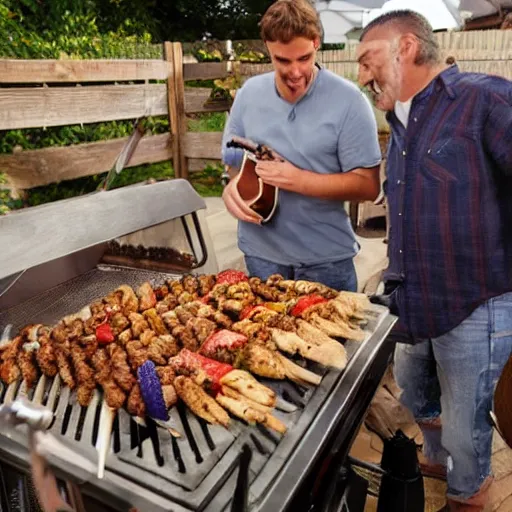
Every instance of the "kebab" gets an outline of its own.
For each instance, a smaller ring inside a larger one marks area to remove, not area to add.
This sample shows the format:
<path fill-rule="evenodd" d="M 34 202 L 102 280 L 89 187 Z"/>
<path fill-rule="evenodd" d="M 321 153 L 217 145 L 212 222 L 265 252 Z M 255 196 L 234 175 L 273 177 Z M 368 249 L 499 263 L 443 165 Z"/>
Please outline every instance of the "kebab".
<path fill-rule="evenodd" d="M 169 305 L 178 302 L 185 311 L 193 311 L 200 314 L 199 318 L 187 318 L 184 333 L 199 338 L 199 343 L 203 342 L 213 330 L 215 322 L 227 326 L 232 322 L 226 314 L 215 310 L 209 305 L 203 309 L 193 299 L 200 296 L 204 302 L 214 302 L 224 304 L 224 309 L 235 316 L 240 314 L 240 306 L 258 300 L 250 287 L 245 284 L 238 286 L 239 279 L 231 280 L 229 271 L 216 280 L 213 276 L 207 276 L 203 279 L 190 278 L 186 283 L 186 287 L 179 281 L 170 282 L 162 289 L 154 291 L 149 283 L 144 283 L 137 291 L 136 295 L 128 285 L 121 286 L 103 300 L 93 304 L 77 314 L 65 318 L 52 332 L 52 339 L 48 339 L 44 346 L 52 349 L 55 341 L 56 351 L 55 359 L 64 380 L 73 387 L 70 359 L 74 366 L 79 367 L 84 357 L 75 350 L 70 350 L 69 341 L 73 341 L 71 349 L 77 344 L 76 339 L 81 340 L 84 328 L 87 333 L 95 332 L 98 339 L 105 343 L 110 343 L 117 338 L 120 346 L 126 348 L 127 356 L 134 370 L 148 359 L 149 346 L 155 342 L 154 332 L 147 333 L 150 326 L 162 333 L 167 323 L 159 322 L 160 317 L 158 307 L 162 301 L 167 301 L 167 313 Z M 126 407 L 140 415 L 142 410 L 140 388 L 136 383 L 130 390 Z M 254 358 L 255 364 L 262 361 L 262 355 L 269 357 L 264 348 L 247 344 L 244 350 L 247 359 Z M 3 351 L 2 360 L 13 361 L 9 356 L 9 351 Z M 178 295 L 178 301 L 170 299 L 170 291 Z M 212 293 L 212 284 L 224 286 Z M 79 386 L 85 383 L 86 378 L 79 378 Z M 270 307 L 282 308 L 282 304 L 276 303 Z M 112 359 L 114 352 L 113 347 L 108 354 Z M 20 349 L 14 344 L 14 354 Z M 137 336 L 144 341 L 130 339 Z M 273 284 L 269 278 L 267 283 L 269 287 Z M 284 364 L 289 361 L 281 356 Z M 290 292 L 289 287 L 285 286 L 283 288 Z M 95 345 L 85 345 L 90 349 Z M 181 311 L 182 321 L 185 312 Z M 164 341 L 169 345 L 170 338 Z M 223 297 L 222 290 L 228 295 Z M 268 371 L 268 365 L 262 369 Z M 143 311 L 142 315 L 136 311 Z"/>
<path fill-rule="evenodd" d="M 275 392 L 258 382 L 252 375 L 242 370 L 238 370 L 228 364 L 219 362 L 183 348 L 179 355 L 169 360 L 170 365 L 180 377 L 175 380 L 175 386 L 178 394 L 191 410 L 210 423 L 228 425 L 218 408 L 223 405 L 234 415 L 246 421 L 250 424 L 261 423 L 284 434 L 287 427 L 269 413 L 278 401 Z M 215 396 L 215 400 L 211 399 L 210 394 Z M 264 413 L 261 407 L 265 407 Z M 255 407 L 255 403 L 260 405 Z"/>

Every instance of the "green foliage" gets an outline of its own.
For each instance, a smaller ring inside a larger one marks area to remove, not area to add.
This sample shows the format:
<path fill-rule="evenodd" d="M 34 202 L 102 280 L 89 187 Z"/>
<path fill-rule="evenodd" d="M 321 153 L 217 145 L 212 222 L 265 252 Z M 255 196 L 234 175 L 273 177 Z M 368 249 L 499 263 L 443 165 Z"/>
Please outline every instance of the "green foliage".
<path fill-rule="evenodd" d="M 208 197 L 219 197 L 222 195 L 223 187 L 221 183 L 222 165 L 220 164 L 209 164 L 203 171 L 194 173 L 191 176 L 190 181 L 194 188 L 200 195 Z"/>
<path fill-rule="evenodd" d="M 224 112 L 214 112 L 216 113 L 204 114 L 195 116 L 188 121 L 188 130 L 196 132 L 219 132 L 223 131 L 226 121 L 226 116 Z"/>
<path fill-rule="evenodd" d="M 219 50 L 214 50 L 210 52 L 200 47 L 195 54 L 196 57 L 199 62 L 221 62 L 225 59 L 222 54 Z"/>
<path fill-rule="evenodd" d="M 24 0 L 17 2 L 13 0 L 0 0 L 0 57 L 29 59 L 38 58 L 65 58 L 78 59 L 91 58 L 150 57 L 161 57 L 161 46 L 151 45 L 151 34 L 143 29 L 134 34 L 132 21 L 128 18 L 114 30 L 103 33 L 99 30 L 93 8 L 94 2 L 78 2 L 69 0 L 60 0 L 49 2 L 30 0 Z M 43 12 L 46 6 L 50 12 Z M 69 11 L 66 6 L 74 8 Z"/>
<path fill-rule="evenodd" d="M 268 56 L 262 52 L 251 50 L 242 50 L 237 56 L 237 60 L 240 60 L 241 62 L 256 63 L 264 63 L 270 60 Z"/>
<path fill-rule="evenodd" d="M 123 36 L 134 37 L 147 33 L 153 41 L 196 41 L 204 38 L 227 39 L 253 39 L 258 37 L 258 22 L 261 16 L 274 0 L 175 0 L 0 0 L 0 35 L 9 34 L 1 43 L 4 51 L 9 45 L 9 36 L 18 47 L 13 54 L 18 54 L 19 46 L 24 47 L 28 54 L 36 55 L 32 45 L 38 46 L 37 51 L 55 54 L 49 35 L 59 35 L 64 33 L 64 26 L 77 31 L 77 38 L 85 35 L 84 31 L 91 34 L 96 30 L 100 40 L 95 42 L 101 46 L 101 40 L 108 34 L 119 34 L 122 30 Z M 69 54 L 75 53 L 84 57 L 72 43 Z M 88 50 L 96 55 L 98 50 L 89 46 Z M 82 48 L 89 43 L 78 43 Z M 67 32 L 74 38 L 74 32 Z M 30 41 L 27 45 L 22 39 Z M 36 43 L 36 34 L 40 36 Z"/>
<path fill-rule="evenodd" d="M 5 175 L 0 173 L 0 215 L 2 215 L 9 212 L 10 210 L 20 208 L 23 206 L 23 202 L 18 199 L 14 199 L 11 197 L 10 190 L 6 186 L 7 181 Z"/>
<path fill-rule="evenodd" d="M 112 121 L 108 122 L 83 125 L 70 125 L 61 127 L 39 128 L 20 130 L 0 131 L 0 154 L 10 154 L 16 149 L 36 149 L 57 146 L 62 146 L 113 139 L 130 135 L 133 129 L 133 121 Z M 167 117 L 151 117 L 146 120 L 145 125 L 146 132 L 154 134 L 166 133 L 169 129 L 169 122 Z"/>

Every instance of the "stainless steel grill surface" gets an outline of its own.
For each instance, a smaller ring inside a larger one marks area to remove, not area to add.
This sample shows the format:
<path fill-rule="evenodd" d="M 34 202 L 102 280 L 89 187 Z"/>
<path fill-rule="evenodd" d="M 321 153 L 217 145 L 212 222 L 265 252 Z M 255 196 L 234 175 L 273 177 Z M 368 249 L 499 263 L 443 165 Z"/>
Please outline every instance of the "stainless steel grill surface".
<path fill-rule="evenodd" d="M 241 454 L 250 451 L 248 503 L 251 510 L 279 511 L 285 508 L 288 495 L 299 486 L 308 465 L 317 458 L 323 442 L 336 429 L 338 415 L 365 376 L 365 370 L 375 358 L 394 322 L 387 309 L 376 305 L 368 318 L 366 341 L 345 343 L 350 359 L 348 367 L 342 372 L 330 371 L 317 364 L 300 360 L 295 361 L 324 376 L 319 387 L 303 388 L 289 382 L 264 381 L 285 401 L 298 406 L 294 412 L 275 411 L 275 415 L 287 425 L 289 431 L 282 437 L 261 427 L 252 427 L 234 419 L 229 431 L 220 426 L 208 425 L 180 404 L 171 411 L 171 417 L 182 437 L 176 438 L 148 418 L 142 427 L 123 410 L 119 411 L 114 422 L 110 454 L 107 459 L 105 478 L 99 481 L 94 474 L 80 474 L 72 465 L 72 461 L 52 461 L 72 477 L 79 480 L 85 492 L 120 510 L 126 510 L 128 504 L 144 511 L 226 510 L 235 492 Z M 125 283 L 135 287 L 148 280 L 157 287 L 165 279 L 178 277 L 173 275 L 105 266 L 100 266 L 0 313 L 0 329 L 11 323 L 15 330 L 32 323 L 54 324 L 62 317 L 78 311 L 84 306 Z M 1 389 L 0 403 L 25 395 L 44 404 L 55 411 L 56 419 L 50 430 L 93 462 L 98 459 L 95 448 L 102 397 L 98 390 L 91 404 L 83 409 L 76 401 L 75 393 L 42 376 L 35 389 L 28 391 L 18 383 Z M 25 432 L 21 430 L 13 435 L 1 434 L 0 450 L 7 459 L 18 464 L 27 457 Z"/>

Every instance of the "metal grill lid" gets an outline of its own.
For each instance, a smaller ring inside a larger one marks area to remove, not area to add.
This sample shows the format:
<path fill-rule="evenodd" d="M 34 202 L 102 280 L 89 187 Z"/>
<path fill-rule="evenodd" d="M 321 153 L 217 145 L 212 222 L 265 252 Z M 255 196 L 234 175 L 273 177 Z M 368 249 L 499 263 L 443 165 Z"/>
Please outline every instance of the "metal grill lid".
<path fill-rule="evenodd" d="M 149 184 L 139 184 L 109 191 L 102 191 L 79 197 L 60 201 L 18 211 L 0 218 L 0 246 L 2 250 L 0 265 L 0 279 L 78 251 L 142 229 L 190 214 L 206 207 L 204 200 L 198 195 L 188 181 L 181 179 L 177 179 Z"/>

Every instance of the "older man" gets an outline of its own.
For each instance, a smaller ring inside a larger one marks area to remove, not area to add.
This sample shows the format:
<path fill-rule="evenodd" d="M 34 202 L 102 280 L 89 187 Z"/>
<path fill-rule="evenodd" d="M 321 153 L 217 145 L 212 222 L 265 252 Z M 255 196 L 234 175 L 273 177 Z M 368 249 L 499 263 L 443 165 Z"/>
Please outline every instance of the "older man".
<path fill-rule="evenodd" d="M 357 283 L 353 259 L 359 248 L 348 217 L 343 207 L 343 201 L 373 200 L 379 193 L 379 163 L 381 158 L 375 118 L 369 101 L 354 84 L 314 64 L 321 37 L 321 25 L 316 10 L 305 0 L 278 0 L 269 7 L 260 22 L 261 34 L 272 60 L 274 71 L 248 79 L 237 93 L 224 134 L 223 153 L 224 163 L 236 170 L 242 161 L 242 151 L 227 147 L 227 143 L 235 134 L 272 147 L 285 161 L 259 161 L 256 170 L 263 181 L 280 189 L 278 210 L 270 222 L 260 225 L 260 219 L 240 199 L 235 192 L 233 180 L 226 188 L 223 197 L 228 211 L 239 220 L 238 242 L 250 274 L 265 279 L 276 272 L 288 279 L 305 279 L 321 282 L 333 288 L 356 291 Z"/>
<path fill-rule="evenodd" d="M 484 511 L 491 479 L 491 446 L 492 430 L 489 420 L 494 385 L 512 349 L 512 82 L 495 76 L 460 72 L 457 66 L 443 64 L 436 39 L 428 22 L 421 15 L 405 10 L 388 13 L 376 19 L 364 29 L 358 51 L 360 83 L 369 89 L 378 108 L 386 111 L 392 133 L 388 151 L 386 190 L 390 213 L 389 266 L 385 274 L 386 292 L 392 306 L 399 313 L 401 339 L 409 344 L 398 344 L 395 357 L 395 373 L 398 384 L 403 389 L 402 400 L 413 412 L 424 433 L 424 451 L 431 471 L 447 471 L 448 499 L 445 511 Z"/>

